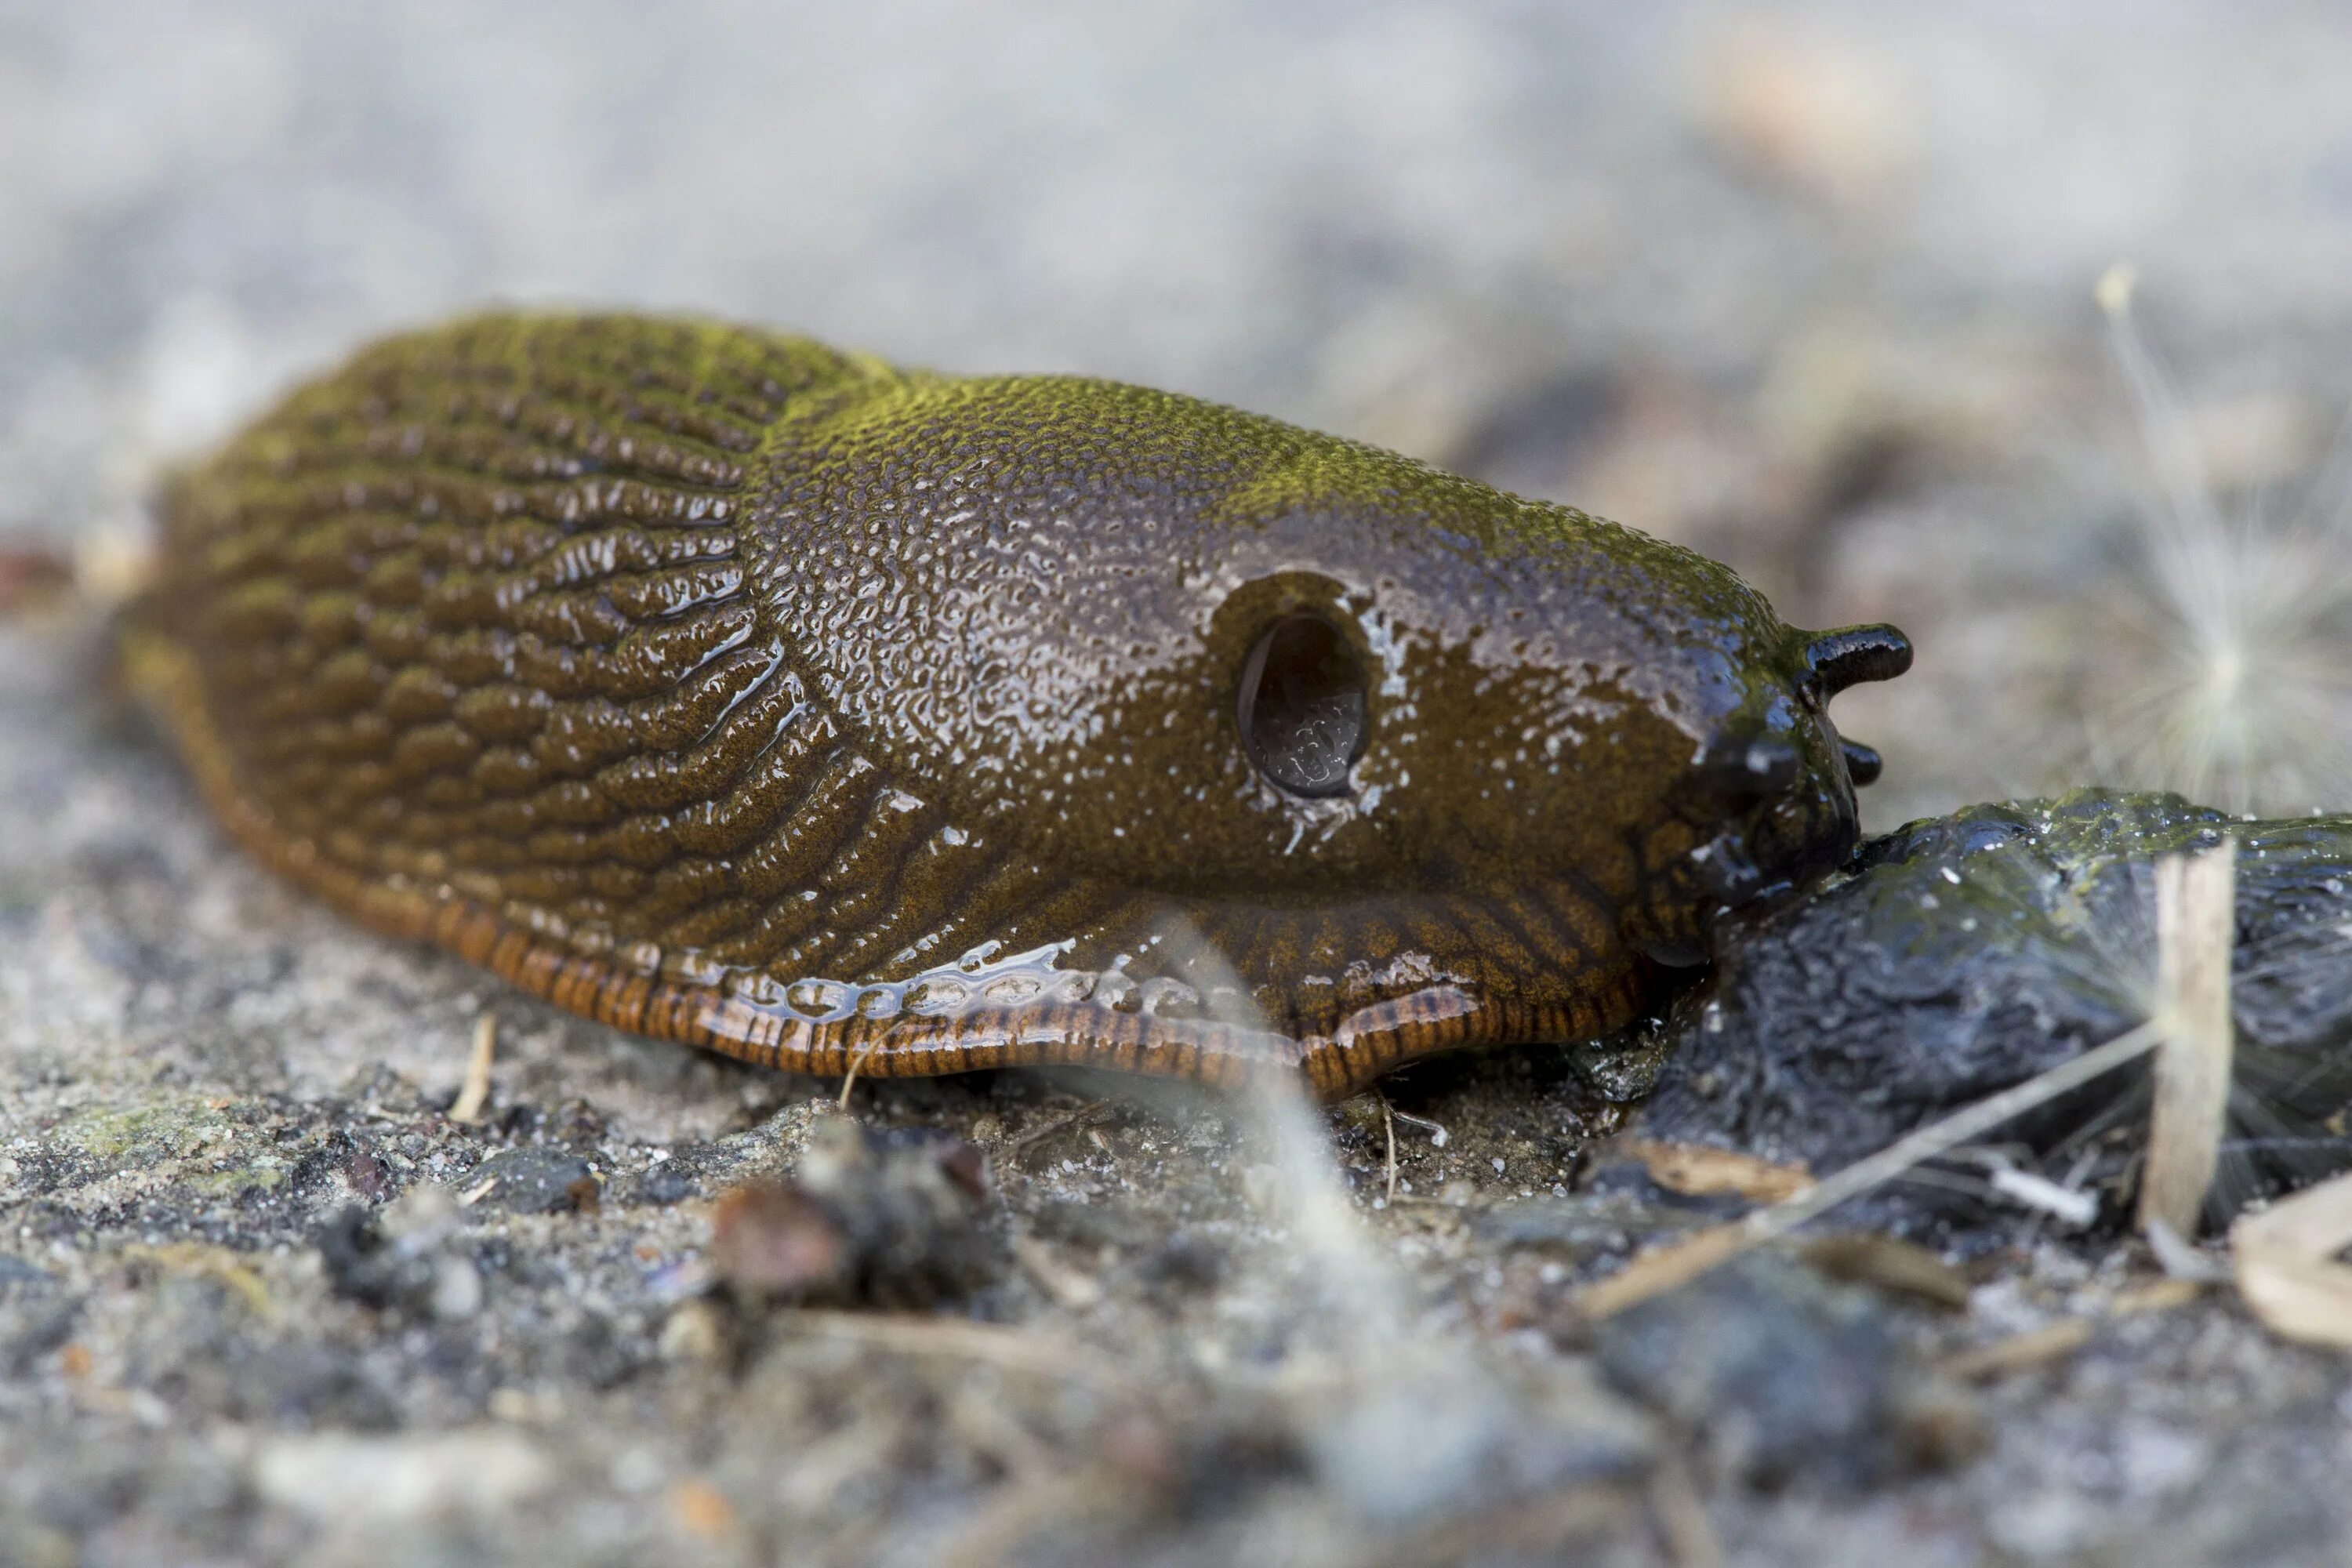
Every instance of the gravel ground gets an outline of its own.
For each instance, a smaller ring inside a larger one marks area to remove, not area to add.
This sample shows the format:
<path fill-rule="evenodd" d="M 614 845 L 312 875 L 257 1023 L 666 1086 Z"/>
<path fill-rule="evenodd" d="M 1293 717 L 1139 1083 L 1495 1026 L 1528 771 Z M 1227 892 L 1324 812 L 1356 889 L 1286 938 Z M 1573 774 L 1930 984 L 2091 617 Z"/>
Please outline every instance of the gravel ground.
<path fill-rule="evenodd" d="M 1586 1169 L 1640 1072 L 1581 1047 L 1426 1066 L 1330 1114 L 1036 1074 L 835 1090 L 625 1037 L 532 1004 L 453 961 L 369 937 L 270 881 L 222 842 L 158 739 L 111 694 L 100 607 L 74 594 L 0 612 L 0 1563 L 1513 1562 L 1841 1563 L 2347 1562 L 2352 1382 L 2339 1358 L 2277 1343 L 2222 1292 L 2171 1287 L 2133 1244 L 2033 1230 L 1928 1268 L 1776 1256 L 1596 1330 L 1567 1305 L 1578 1284 L 1717 1209 Z M 2090 290 L 2116 259 L 2140 263 L 2144 312 L 2185 388 L 2186 437 L 2227 499 L 2298 508 L 2351 393 L 2352 25 L 2331 8 L 2278 4 L 1749 7 L 1179 5 L 1105 16 L 1036 5 L 796 12 L 728 4 L 404 8 L 397 20 L 300 5 L 0 5 L 0 548 L 68 552 L 102 586 L 158 470 L 370 332 L 490 300 L 593 300 L 771 321 L 945 369 L 1076 369 L 1184 388 L 1391 445 L 1722 553 L 1812 624 L 1894 618 L 1921 643 L 1914 675 L 1843 699 L 1840 721 L 1888 753 L 1875 824 L 2099 777 L 2136 784 L 2085 734 L 2145 651 L 2126 641 L 2148 488 Z M 483 1118 L 452 1118 L 482 1016 L 498 1041 Z"/>

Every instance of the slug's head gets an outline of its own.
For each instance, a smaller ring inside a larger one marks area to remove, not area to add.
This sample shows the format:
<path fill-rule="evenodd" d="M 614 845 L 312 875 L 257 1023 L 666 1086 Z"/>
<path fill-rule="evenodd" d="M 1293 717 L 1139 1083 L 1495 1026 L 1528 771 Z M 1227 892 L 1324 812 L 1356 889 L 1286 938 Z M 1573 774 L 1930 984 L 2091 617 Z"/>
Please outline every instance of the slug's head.
<path fill-rule="evenodd" d="M 1868 625 L 1814 634 L 1790 630 L 1758 653 L 1749 701 L 1727 714 L 1695 751 L 1690 773 L 1676 797 L 1681 817 L 1711 835 L 1687 856 L 1684 883 L 1697 894 L 1702 917 L 1717 908 L 1739 904 L 1827 870 L 1849 858 L 1859 834 L 1853 791 L 1878 779 L 1883 763 L 1875 750 L 1839 735 L 1827 711 L 1830 699 L 1853 683 L 1890 679 L 1908 669 L 1913 655 L 1908 638 L 1892 626 Z M 1694 962 L 1699 955 L 1667 921 L 1647 942 L 1654 956 Z"/>
<path fill-rule="evenodd" d="M 1630 944 L 1670 963 L 1699 961 L 1713 912 L 1803 880 L 1847 859 L 1859 836 L 1854 790 L 1879 776 L 1877 753 L 1838 734 L 1828 704 L 1846 686 L 1900 675 L 1912 655 L 1901 632 L 1879 625 L 1814 634 L 1789 627 L 1727 567 L 1580 514 L 1448 484 L 1447 499 L 1481 507 L 1484 516 L 1399 519 L 1376 507 L 1297 528 L 1283 568 L 1238 581 L 1221 601 L 1209 641 L 1231 674 L 1232 730 L 1251 771 L 1246 806 L 1290 825 L 1284 857 L 1423 893 L 1511 900 L 1530 885 L 1570 887 Z M 1347 541 L 1316 571 L 1296 565 L 1308 533 Z M 1277 523 L 1243 553 L 1292 531 Z"/>

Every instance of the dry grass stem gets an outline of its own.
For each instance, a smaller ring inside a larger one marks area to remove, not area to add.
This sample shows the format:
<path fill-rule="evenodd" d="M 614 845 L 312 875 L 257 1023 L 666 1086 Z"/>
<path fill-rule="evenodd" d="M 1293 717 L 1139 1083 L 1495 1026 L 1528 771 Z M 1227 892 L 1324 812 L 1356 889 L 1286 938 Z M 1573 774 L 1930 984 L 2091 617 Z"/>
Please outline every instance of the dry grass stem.
<path fill-rule="evenodd" d="M 2352 1268 L 2336 1257 L 2352 1240 L 2352 1173 L 2328 1180 L 2281 1201 L 2263 1211 L 2241 1217 L 2231 1228 L 2231 1238 L 2238 1289 L 2251 1310 L 2273 1333 L 2305 1342 L 2352 1348 Z"/>
<path fill-rule="evenodd" d="M 1575 1299 L 1575 1308 L 1588 1320 L 1601 1320 L 1686 1284 L 1767 1239 L 1769 1233 L 1740 1222 L 1706 1229 L 1642 1253 L 1616 1274 L 1584 1288 Z"/>
<path fill-rule="evenodd" d="M 2166 1037 L 2154 1063 L 2154 1103 L 2137 1217 L 2143 1232 L 2161 1224 L 2183 1239 L 2195 1237 L 2225 1128 L 2231 1069 L 2231 962 L 2234 941 L 2234 841 L 2225 839 L 2220 847 L 2192 857 L 2166 857 L 2156 869 L 2158 962 L 2157 1015 Z"/>
<path fill-rule="evenodd" d="M 1585 1289 L 1576 1301 L 1587 1319 L 1605 1318 L 1693 1279 L 1735 1257 L 1784 1235 L 1810 1220 L 1979 1136 L 2011 1119 L 2147 1053 L 2161 1037 L 2158 1025 L 2151 1020 L 2065 1063 L 1915 1131 L 1885 1149 L 1821 1180 L 1805 1192 L 1731 1224 L 1702 1231 L 1642 1255 L 1616 1275 Z"/>
<path fill-rule="evenodd" d="M 481 1122 L 491 1091 L 491 1073 L 495 1053 L 497 1024 L 496 1014 L 486 1011 L 478 1017 L 466 1074 L 458 1095 L 448 1113 L 450 1121 L 470 1126 Z"/>
<path fill-rule="evenodd" d="M 2107 1316 L 2117 1317 L 2145 1312 L 2171 1310 L 2190 1303 L 2203 1294 L 2204 1283 L 2194 1279 L 2167 1278 L 2117 1292 L 2108 1304 Z"/>
<path fill-rule="evenodd" d="M 2069 1355 L 2090 1341 L 2104 1321 L 2140 1313 L 2170 1310 L 2188 1305 L 2202 1294 L 2202 1286 L 2192 1280 L 2166 1279 L 2121 1291 L 2109 1300 L 2104 1310 L 2064 1319 L 1952 1355 L 1937 1364 L 1943 1373 L 1959 1379 L 1979 1379 L 2021 1370 Z"/>

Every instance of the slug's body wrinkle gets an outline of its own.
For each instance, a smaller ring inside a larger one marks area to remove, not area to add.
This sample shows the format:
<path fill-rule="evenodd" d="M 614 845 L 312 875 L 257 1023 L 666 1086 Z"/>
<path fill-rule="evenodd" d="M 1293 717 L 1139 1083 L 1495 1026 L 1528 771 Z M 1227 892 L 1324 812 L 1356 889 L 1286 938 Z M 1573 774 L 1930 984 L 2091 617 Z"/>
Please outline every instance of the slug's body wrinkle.
<path fill-rule="evenodd" d="M 1822 709 L 1835 683 L 1893 672 L 1901 639 L 1879 627 L 1809 639 L 1716 563 L 1568 509 L 1526 501 L 1379 451 L 1173 395 L 1069 377 L 934 377 L 758 331 L 625 317 L 487 317 L 390 341 L 290 397 L 164 498 L 162 585 L 126 633 L 127 660 L 236 837 L 282 873 L 378 928 L 440 942 L 576 1012 L 785 1068 L 890 1075 L 1065 1061 L 1230 1080 L 1260 1065 L 1296 1066 L 1335 1094 L 1430 1049 L 1603 1033 L 1639 1007 L 1650 953 L 1697 949 L 1714 907 L 1844 858 L 1854 836 L 1847 753 Z"/>

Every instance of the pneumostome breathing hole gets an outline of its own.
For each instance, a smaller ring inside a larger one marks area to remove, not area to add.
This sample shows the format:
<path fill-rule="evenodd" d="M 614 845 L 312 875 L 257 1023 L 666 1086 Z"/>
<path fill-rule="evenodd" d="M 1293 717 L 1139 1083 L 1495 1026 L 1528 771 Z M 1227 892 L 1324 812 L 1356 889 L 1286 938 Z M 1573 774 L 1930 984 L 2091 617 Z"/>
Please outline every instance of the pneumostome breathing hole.
<path fill-rule="evenodd" d="M 1349 770 L 1362 751 L 1366 731 L 1366 698 L 1361 668 L 1350 646 L 1336 626 L 1316 616 L 1293 616 L 1276 623 L 1256 644 L 1245 664 L 1241 683 L 1239 717 L 1244 741 L 1254 762 L 1271 782 L 1289 794 L 1311 797 L 1341 795 L 1349 786 Z"/>

